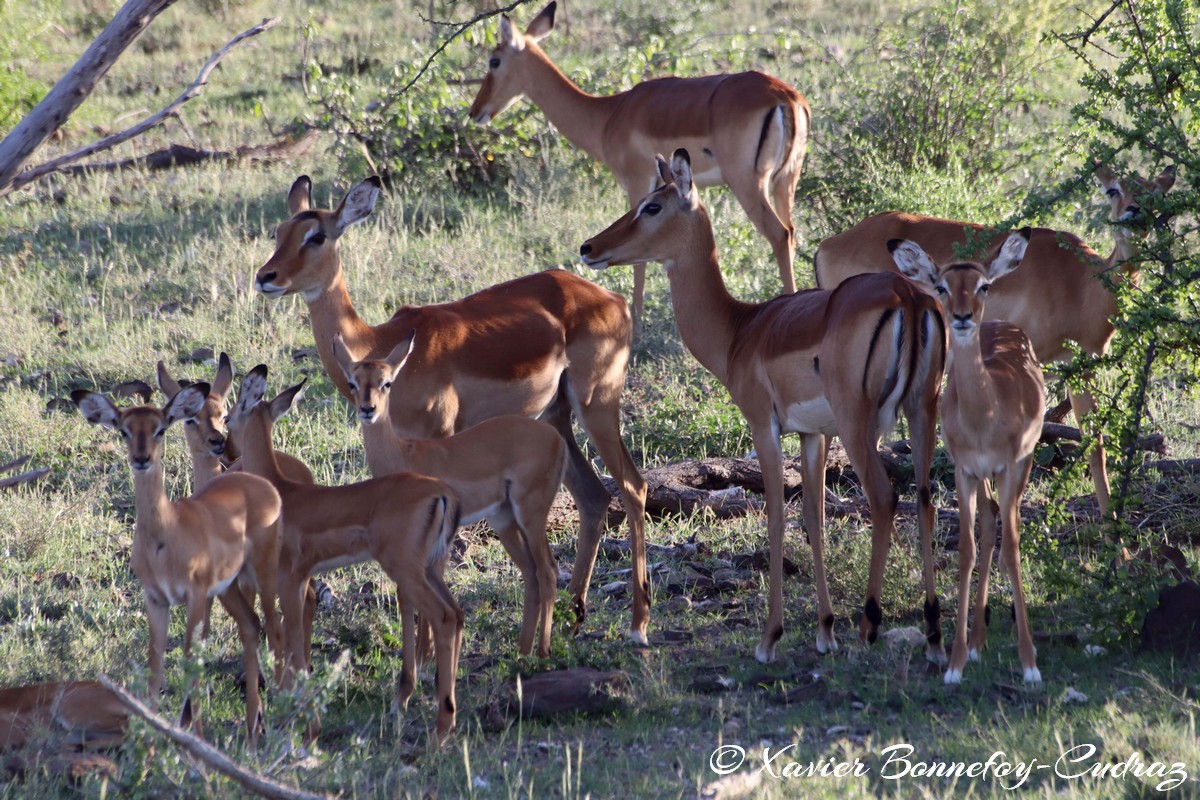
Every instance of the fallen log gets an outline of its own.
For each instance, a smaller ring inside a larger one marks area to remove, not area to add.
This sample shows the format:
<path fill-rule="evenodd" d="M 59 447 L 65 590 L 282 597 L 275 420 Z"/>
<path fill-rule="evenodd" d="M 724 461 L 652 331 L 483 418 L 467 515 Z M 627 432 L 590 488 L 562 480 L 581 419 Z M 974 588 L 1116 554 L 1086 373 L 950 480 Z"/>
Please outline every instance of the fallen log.
<path fill-rule="evenodd" d="M 59 174 L 78 176 L 98 172 L 113 172 L 138 168 L 150 170 L 159 170 L 211 162 L 244 163 L 275 163 L 303 159 L 310 154 L 319 134 L 316 129 L 309 129 L 299 137 L 287 136 L 275 142 L 257 145 L 243 145 L 231 151 L 200 149 L 178 144 L 142 156 L 113 161 L 68 166 L 58 170 Z"/>

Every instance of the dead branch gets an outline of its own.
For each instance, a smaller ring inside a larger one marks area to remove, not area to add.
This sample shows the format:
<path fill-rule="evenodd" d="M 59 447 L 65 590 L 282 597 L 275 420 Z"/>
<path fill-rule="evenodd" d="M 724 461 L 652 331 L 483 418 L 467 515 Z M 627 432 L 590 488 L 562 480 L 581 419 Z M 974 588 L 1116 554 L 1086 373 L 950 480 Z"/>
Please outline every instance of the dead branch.
<path fill-rule="evenodd" d="M 158 15 L 173 4 L 176 0 L 129 0 L 78 60 L 47 94 L 0 143 L 0 192 L 6 190 L 26 160 L 87 98 L 118 58 Z"/>
<path fill-rule="evenodd" d="M 1068 425 L 1044 421 L 1040 442 L 1052 444 L 1059 440 L 1064 440 L 1078 443 L 1082 441 L 1081 429 Z M 1156 453 L 1162 455 L 1166 454 L 1167 448 L 1164 437 L 1159 433 L 1145 434 L 1138 437 L 1135 447 L 1139 451 Z"/>
<path fill-rule="evenodd" d="M 0 466 L 0 474 L 6 473 L 18 468 L 26 463 L 32 456 L 28 454 Z"/>
<path fill-rule="evenodd" d="M 272 28 L 281 20 L 277 17 L 265 19 L 260 23 L 236 36 L 208 60 L 194 81 L 175 100 L 159 111 L 127 129 L 16 175 L 5 185 L 0 185 L 0 196 L 4 196 L 25 186 L 74 162 L 98 152 L 107 150 L 144 133 L 177 113 L 184 104 L 198 95 L 216 66 L 239 44 Z"/>
<path fill-rule="evenodd" d="M 263 797 L 281 800 L 331 800 L 332 795 L 311 793 L 289 787 L 242 767 L 213 746 L 167 721 L 106 675 L 99 675 L 98 680 L 102 686 L 110 691 L 134 714 L 141 718 L 151 727 L 181 747 L 192 756 L 235 781 L 245 789 Z"/>
<path fill-rule="evenodd" d="M 81 175 L 96 172 L 113 172 L 131 169 L 159 170 L 210 162 L 229 162 L 270 163 L 290 161 L 307 157 L 320 132 L 311 128 L 298 138 L 288 137 L 266 145 L 243 145 L 232 151 L 200 149 L 178 144 L 143 156 L 113 161 L 67 166 L 60 169 L 58 173 L 66 175 Z"/>
<path fill-rule="evenodd" d="M 50 468 L 42 467 L 5 478 L 0 480 L 0 490 L 39 479 L 50 472 Z"/>

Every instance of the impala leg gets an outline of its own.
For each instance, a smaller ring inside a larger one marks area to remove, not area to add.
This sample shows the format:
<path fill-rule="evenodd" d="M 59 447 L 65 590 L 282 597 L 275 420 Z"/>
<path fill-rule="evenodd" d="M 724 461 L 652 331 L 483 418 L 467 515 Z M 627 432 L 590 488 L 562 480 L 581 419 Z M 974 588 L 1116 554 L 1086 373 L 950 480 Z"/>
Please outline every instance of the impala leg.
<path fill-rule="evenodd" d="M 1107 517 L 1110 501 L 1110 489 L 1107 473 L 1105 452 L 1102 433 L 1096 428 L 1096 442 L 1089 455 L 1089 464 L 1101 517 Z M 1084 419 L 1098 406 L 1094 397 L 1088 390 L 1077 394 L 1072 394 L 1070 398 L 1074 414 L 1081 430 L 1090 430 L 1093 426 L 1091 422 Z"/>
<path fill-rule="evenodd" d="M 494 519 L 490 520 L 504 548 L 521 573 L 524 586 L 524 598 L 523 615 L 518 648 L 520 654 L 527 655 L 532 652 L 541 610 L 540 585 L 536 566 L 526 538 L 511 517 L 506 520 Z"/>
<path fill-rule="evenodd" d="M 148 703 L 152 710 L 157 710 L 164 683 L 164 660 L 169 624 L 169 606 L 164 599 L 147 591 L 145 595 L 147 618 L 149 623 L 150 633 L 148 666 L 150 674 Z"/>
<path fill-rule="evenodd" d="M 567 459 L 564 482 L 579 511 L 580 523 L 576 556 L 569 588 L 573 601 L 575 617 L 574 634 L 578 633 L 587 615 L 586 598 L 603 528 L 607 517 L 609 494 L 576 443 L 571 422 L 571 406 L 561 391 L 559 396 L 539 419 L 552 425 L 559 433 L 566 445 Z"/>
<path fill-rule="evenodd" d="M 963 669 L 967 660 L 967 624 L 970 600 L 970 585 L 976 557 L 976 544 L 974 530 L 975 503 L 979 479 L 969 474 L 961 466 L 955 471 L 956 491 L 959 507 L 959 538 L 958 551 L 959 573 L 955 636 L 950 659 L 950 665 L 944 676 L 944 684 L 961 684 Z"/>
<path fill-rule="evenodd" d="M 246 707 L 245 718 L 248 740 L 251 747 L 256 747 L 259 731 L 262 725 L 261 699 L 259 689 L 260 664 L 258 654 L 258 621 L 253 609 L 247 602 L 245 596 L 235 582 L 219 598 L 222 604 L 237 624 L 244 654 L 244 666 L 246 678 Z M 264 593 L 264 602 L 268 596 Z"/>
<path fill-rule="evenodd" d="M 933 550 L 933 537 L 936 515 L 932 501 L 930 475 L 936 436 L 939 380 L 931 382 L 932 392 L 922 401 L 909 403 L 906 408 L 906 416 L 910 423 L 914 473 L 917 490 L 917 513 L 921 552 L 924 592 L 924 616 L 926 624 L 926 659 L 932 663 L 945 664 L 947 660 L 941 631 L 940 604 L 936 589 Z"/>
<path fill-rule="evenodd" d="M 795 293 L 795 285 L 792 267 L 794 258 L 795 237 L 790 215 L 782 220 L 770 202 L 767 185 L 768 175 L 728 175 L 728 186 L 757 229 L 771 245 L 779 268 L 784 293 Z"/>
<path fill-rule="evenodd" d="M 838 646 L 834 632 L 834 616 L 828 588 L 827 576 L 824 564 L 823 535 L 825 524 L 824 494 L 825 480 L 825 467 L 828 445 L 828 437 L 818 434 L 802 434 L 801 441 L 803 493 L 802 498 L 803 514 L 807 538 L 813 553 L 814 577 L 818 603 L 817 649 L 822 654 L 836 651 Z M 782 476 L 782 463 L 779 470 Z"/>
<path fill-rule="evenodd" d="M 416 688 L 416 668 L 417 656 L 416 652 L 417 644 L 415 610 L 412 604 L 401 598 L 401 608 L 403 644 L 403 654 L 400 680 L 396 696 L 396 703 L 400 709 L 407 709 L 408 703 Z"/>
<path fill-rule="evenodd" d="M 434 661 L 434 641 L 432 629 L 428 620 L 421 614 L 415 615 L 416 623 L 415 662 L 418 669 Z M 437 575 L 444 576 L 449 557 L 448 553 L 435 562 L 433 567 Z"/>
<path fill-rule="evenodd" d="M 463 621 L 463 613 L 448 591 L 439 575 L 430 567 L 424 571 L 424 581 L 417 576 L 413 583 L 419 583 L 414 601 L 423 615 L 429 619 L 433 631 L 437 669 L 436 685 L 438 710 L 435 733 L 438 744 L 443 744 L 455 726 L 456 714 L 455 687 Z"/>
<path fill-rule="evenodd" d="M 523 535 L 523 541 L 531 559 L 538 587 L 538 609 L 535 624 L 538 643 L 537 652 L 540 658 L 549 657 L 553 626 L 554 605 L 557 594 L 558 566 L 546 534 L 550 509 L 557 491 L 557 486 L 548 485 L 545 491 L 528 495 L 514 505 L 514 515 Z"/>
<path fill-rule="evenodd" d="M 1022 581 L 1019 549 L 1020 539 L 1020 519 L 1019 506 L 1032 465 L 1032 456 L 1028 456 L 1001 476 L 999 489 L 1002 519 L 1001 563 L 1008 572 L 1011 581 L 1016 621 L 1019 656 L 1023 667 L 1023 675 L 1025 683 L 1040 683 L 1042 679 L 1036 664 L 1036 652 L 1029 623 Z"/>
<path fill-rule="evenodd" d="M 183 653 L 185 660 L 190 659 L 193 641 L 195 634 L 201 625 L 209 607 L 207 595 L 198 595 L 192 591 L 188 596 Z M 203 736 L 201 722 L 198 714 L 194 710 L 191 696 L 197 681 L 193 678 L 188 681 L 185 692 L 179 723 L 180 727 L 185 729 L 193 728 L 197 736 Z M 255 683 L 255 690 L 257 693 L 257 672 L 254 677 Z"/>
<path fill-rule="evenodd" d="M 767 425 L 752 426 L 752 437 L 763 477 L 767 519 L 769 551 L 769 593 L 768 616 L 761 639 L 755 650 L 755 656 L 761 662 L 766 663 L 774 660 L 776 647 L 783 634 L 783 539 L 784 517 L 782 458 L 777 424 L 773 420 Z M 819 545 L 814 547 L 815 554 Z"/>
<path fill-rule="evenodd" d="M 792 165 L 781 170 L 774 177 L 771 189 L 771 195 L 776 216 L 790 231 L 790 242 L 785 253 L 786 261 L 779 261 L 780 255 L 776 250 L 776 257 L 782 284 L 786 293 L 795 293 L 794 264 L 795 238 L 794 226 L 792 222 L 795 191 L 802 164 L 802 157 L 795 160 Z"/>
<path fill-rule="evenodd" d="M 979 518 L 979 558 L 977 562 L 978 580 L 974 613 L 967 654 L 970 660 L 978 660 L 986 642 L 990 613 L 988 604 L 991 569 L 997 537 L 997 520 L 998 508 L 988 480 L 980 480 L 977 494 Z"/>
<path fill-rule="evenodd" d="M 310 638 L 310 630 L 305 623 L 305 600 L 309 582 L 307 576 L 290 571 L 281 571 L 279 581 L 279 599 L 283 616 L 284 630 L 285 667 L 280 683 L 281 688 L 290 689 L 297 671 L 307 671 L 309 662 Z"/>
<path fill-rule="evenodd" d="M 878 436 L 871 430 L 856 430 L 860 425 L 839 425 L 839 431 L 853 468 L 860 477 L 870 510 L 872 529 L 871 558 L 867 592 L 860 624 L 860 640 L 873 644 L 877 639 L 882 620 L 881 597 L 886 563 L 894 533 L 894 520 L 897 497 L 877 449 Z"/>
<path fill-rule="evenodd" d="M 253 569 L 263 610 L 263 617 L 268 645 L 274 656 L 274 679 L 277 686 L 281 682 L 284 667 L 285 649 L 282 627 L 278 611 L 278 569 L 280 542 L 278 521 L 261 530 L 254 538 L 255 543 Z M 234 584 L 243 598 L 244 605 L 253 612 L 254 586 L 241 586 L 240 580 Z M 254 616 L 256 628 L 259 620 Z"/>

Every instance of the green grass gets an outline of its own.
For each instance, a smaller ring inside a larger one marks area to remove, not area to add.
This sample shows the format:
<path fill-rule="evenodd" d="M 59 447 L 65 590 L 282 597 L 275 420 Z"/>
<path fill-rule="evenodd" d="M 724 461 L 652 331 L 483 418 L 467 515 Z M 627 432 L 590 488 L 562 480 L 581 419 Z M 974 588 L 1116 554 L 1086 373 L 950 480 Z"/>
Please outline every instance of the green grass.
<path fill-rule="evenodd" d="M 365 565 L 326 576 L 339 599 L 318 618 L 314 673 L 297 699 L 268 686 L 268 731 L 256 753 L 244 747 L 237 679 L 241 658 L 233 624 L 222 612 L 192 665 L 181 663 L 182 620 L 173 616 L 165 709 L 174 714 L 189 669 L 199 673 L 207 737 L 240 760 L 288 782 L 354 797 L 691 797 L 717 778 L 708 761 L 719 744 L 746 748 L 745 776 L 758 768 L 764 743 L 798 762 L 862 759 L 872 773 L 864 779 L 777 778 L 761 773 L 754 797 L 1008 797 L 997 780 L 883 779 L 885 747 L 908 742 L 917 761 L 985 761 L 994 752 L 1050 764 L 1077 743 L 1097 744 L 1103 761 L 1141 757 L 1186 764 L 1190 781 L 1169 796 L 1198 796 L 1197 667 L 1114 643 L 1093 600 L 1064 591 L 1057 572 L 1104 574 L 1097 528 L 1084 516 L 1053 532 L 1055 562 L 1026 555 L 1027 588 L 1045 686 L 1022 687 L 1005 580 L 994 583 L 989 645 L 953 691 L 917 649 L 854 642 L 870 553 L 867 519 L 830 519 L 826 539 L 841 650 L 823 657 L 814 649 L 815 597 L 797 506 L 789 506 L 788 554 L 800 572 L 786 581 L 786 631 L 776 664 L 758 665 L 752 653 L 765 617 L 766 577 L 735 559 L 765 547 L 764 519 L 721 521 L 703 515 L 648 523 L 656 595 L 648 652 L 627 647 L 628 597 L 600 588 L 625 578 L 627 558 L 601 556 L 592 586 L 592 611 L 581 637 L 569 637 L 569 604 L 560 596 L 551 657 L 546 661 L 515 656 L 521 592 L 518 575 L 493 539 L 473 531 L 448 583 L 468 614 L 458 683 L 459 729 L 446 748 L 431 747 L 432 690 L 425 682 L 402 718 L 389 710 L 400 666 L 400 625 L 381 571 Z M 72 391 L 151 377 L 160 358 L 180 377 L 210 379 L 213 367 L 183 360 L 199 346 L 228 351 L 239 371 L 266 362 L 274 390 L 310 376 L 305 398 L 277 427 L 276 446 L 305 460 L 326 484 L 367 477 L 356 423 L 315 360 L 292 357 L 313 344 L 302 299 L 267 300 L 253 291 L 253 272 L 268 258 L 288 187 L 301 172 L 313 176 L 315 202 L 330 207 L 364 172 L 328 135 L 306 163 L 238 169 L 215 167 L 57 179 L 0 202 L 0 448 L 0 461 L 27 453 L 52 472 L 38 483 L 0 493 L 0 685 L 108 674 L 144 692 L 147 630 L 139 587 L 128 566 L 133 517 L 132 479 L 116 438 L 46 404 Z M 1027 164 L 981 182 L 961 169 L 848 174 L 837 156 L 844 141 L 829 121 L 878 61 L 865 48 L 876 31 L 903 24 L 914 4 L 790 2 L 621 2 L 566 5 L 570 17 L 545 48 L 586 85 L 609 87 L 667 71 L 762 68 L 786 78 L 811 99 L 816 129 L 805 178 L 864 186 L 881 205 L 988 221 L 1011 214 L 1026 189 L 1076 164 L 1045 147 L 1068 127 L 1074 73 L 1048 43 L 1039 74 L 1054 96 L 1026 117 Z M 513 161 L 508 183 L 479 193 L 424 177 L 390 191 L 372 218 L 346 234 L 341 251 L 351 293 L 363 318 L 379 322 L 401 305 L 449 300 L 534 270 L 575 264 L 579 244 L 623 213 L 624 199 L 607 174 L 549 133 L 536 113 L 540 145 L 530 158 Z M 414 60 L 431 50 L 423 3 L 225 4 L 210 2 L 171 8 L 129 52 L 41 157 L 76 148 L 129 112 L 155 110 L 176 94 L 223 41 L 271 13 L 284 24 L 230 56 L 183 118 L 202 146 L 222 148 L 272 139 L 271 131 L 320 113 L 301 87 L 303 24 L 314 28 L 312 57 L 326 65 Z M 751 448 L 744 422 L 719 385 L 679 342 L 661 269 L 651 266 L 645 332 L 634 348 L 623 411 L 625 440 L 645 469 L 683 458 L 746 454 Z M 632 686 L 615 711 L 597 716 L 497 724 L 490 711 L 518 675 L 577 666 L 626 670 Z M 229 797 L 238 791 L 220 777 L 199 777 L 169 744 L 135 724 L 125 748 L 115 755 L 122 792 L 136 797 Z M 705 190 L 730 290 L 747 300 L 772 297 L 778 278 L 767 248 L 726 191 Z M 1138 488 L 1148 501 L 1135 518 L 1170 537 L 1196 563 L 1196 480 L 1151 478 Z M 921 625 L 915 521 L 903 518 L 885 578 L 885 628 Z M 97 31 L 110 6 L 89 1 L 60 11 L 65 36 L 46 41 L 47 56 L 17 64 L 38 79 L 54 80 Z M 1165 434 L 1176 458 L 1200 452 L 1195 388 L 1157 382 L 1149 427 Z M 1134 778 L 1068 779 L 1037 770 L 1025 786 L 1040 796 L 1129 798 L 1154 795 L 1153 783 Z M 810 256 L 834 218 L 808 182 L 797 200 L 798 282 L 811 283 Z M 122 794 L 92 777 L 72 787 L 35 769 L 21 782 L 0 783 L 0 799 Z M 1092 225 L 1096 198 L 1079 197 L 1052 220 L 1108 251 L 1107 232 Z M 168 490 L 175 497 L 191 490 L 182 436 L 171 432 L 166 447 Z M 951 636 L 957 556 L 939 551 L 938 589 Z M 122 158 L 188 139 L 174 122 L 114 154 Z M 484 50 L 458 43 L 447 54 L 468 79 L 483 74 Z M 321 706 L 325 731 L 317 747 L 300 750 L 303 721 Z M 1047 503 L 1056 478 L 1039 471 L 1025 501 L 1037 511 Z M 569 525 L 552 533 L 560 564 L 570 566 L 575 540 Z M 940 460 L 934 501 L 953 507 L 952 472 Z M 586 276 L 625 294 L 633 282 L 627 269 Z M 1066 483 L 1068 495 L 1087 499 L 1091 482 L 1079 476 Z M 466 4 L 444 4 L 438 15 L 465 18 Z M 455 84 L 464 113 L 475 87 Z M 528 5 L 513 13 L 520 25 L 537 10 Z M 1082 704 L 1066 700 L 1068 686 L 1088 696 Z M 1107 654 L 1087 656 L 1085 644 L 1105 644 Z"/>

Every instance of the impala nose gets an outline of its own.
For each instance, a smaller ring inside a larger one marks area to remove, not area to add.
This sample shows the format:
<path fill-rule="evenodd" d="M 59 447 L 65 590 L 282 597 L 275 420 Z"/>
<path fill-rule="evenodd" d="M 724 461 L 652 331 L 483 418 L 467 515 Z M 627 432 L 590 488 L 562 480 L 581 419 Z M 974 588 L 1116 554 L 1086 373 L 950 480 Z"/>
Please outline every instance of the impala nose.
<path fill-rule="evenodd" d="M 270 272 L 260 276 L 259 277 L 257 282 L 261 285 L 268 283 L 273 282 L 277 275 L 275 271 Z"/>
<path fill-rule="evenodd" d="M 143 471 L 148 469 L 150 465 L 150 460 L 149 456 L 136 456 L 131 459 L 132 466 L 136 470 Z"/>
<path fill-rule="evenodd" d="M 589 255 L 592 251 L 592 247 L 590 243 L 585 242 L 580 248 L 580 255 L 585 256 Z"/>

